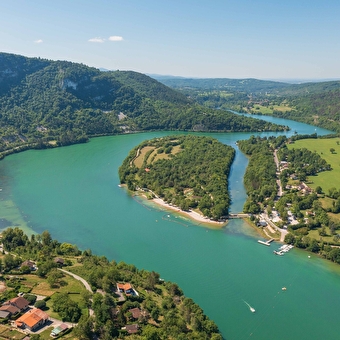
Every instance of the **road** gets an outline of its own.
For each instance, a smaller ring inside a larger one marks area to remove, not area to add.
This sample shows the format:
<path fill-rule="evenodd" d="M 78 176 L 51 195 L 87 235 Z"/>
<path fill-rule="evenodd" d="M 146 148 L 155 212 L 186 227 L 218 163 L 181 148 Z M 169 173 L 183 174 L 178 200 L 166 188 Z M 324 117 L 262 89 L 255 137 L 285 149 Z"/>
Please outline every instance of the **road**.
<path fill-rule="evenodd" d="M 278 160 L 277 153 L 277 149 L 275 149 L 273 155 L 274 155 L 274 159 L 276 166 L 277 170 L 276 175 L 277 173 L 277 177 L 276 181 L 279 189 L 278 188 L 278 192 L 277 196 L 280 197 L 283 195 L 283 191 L 281 182 L 279 178 L 280 170 L 279 162 Z"/>
<path fill-rule="evenodd" d="M 60 268 L 57 268 L 61 271 L 69 275 L 82 282 L 85 287 L 89 292 L 93 294 L 93 292 L 91 287 L 87 281 L 81 277 L 73 273 Z M 89 308 L 89 315 L 92 316 L 94 315 L 94 313 L 93 309 Z"/>

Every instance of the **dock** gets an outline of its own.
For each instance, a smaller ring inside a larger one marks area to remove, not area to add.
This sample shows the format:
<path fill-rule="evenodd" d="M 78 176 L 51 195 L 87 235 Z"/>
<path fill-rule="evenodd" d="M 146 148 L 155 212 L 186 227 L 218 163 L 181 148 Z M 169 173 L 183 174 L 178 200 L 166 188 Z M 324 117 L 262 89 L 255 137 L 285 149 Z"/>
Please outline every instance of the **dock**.
<path fill-rule="evenodd" d="M 270 246 L 270 242 L 268 241 L 264 241 L 258 240 L 258 243 L 268 246 Z"/>

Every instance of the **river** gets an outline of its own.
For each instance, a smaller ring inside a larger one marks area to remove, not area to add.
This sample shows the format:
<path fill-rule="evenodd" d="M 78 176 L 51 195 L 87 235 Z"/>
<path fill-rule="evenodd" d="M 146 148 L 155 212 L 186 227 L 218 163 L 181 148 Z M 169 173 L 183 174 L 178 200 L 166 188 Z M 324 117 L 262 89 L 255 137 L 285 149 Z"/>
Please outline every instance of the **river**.
<path fill-rule="evenodd" d="M 53 238 L 78 245 L 82 249 L 92 249 L 93 253 L 115 260 L 134 264 L 141 269 L 154 270 L 160 273 L 161 277 L 179 284 L 186 296 L 193 298 L 216 323 L 226 339 L 338 339 L 338 312 L 340 284 L 340 272 L 338 267 L 313 255 L 309 259 L 306 252 L 294 249 L 283 257 L 274 256 L 272 252 L 278 245 L 274 243 L 268 248 L 257 243 L 258 235 L 241 220 L 232 220 L 225 228 L 215 229 L 196 224 L 185 218 L 165 211 L 132 197 L 124 189 L 119 187 L 118 168 L 130 150 L 143 140 L 170 134 L 170 132 L 152 132 L 136 134 L 96 138 L 85 144 L 40 151 L 32 150 L 6 157 L 0 164 L 0 220 L 3 227 L 17 225 L 28 232 L 49 230 Z M 237 148 L 236 141 L 256 133 L 222 133 L 218 134 L 206 134 L 236 148 L 236 155 L 229 178 L 232 201 L 231 212 L 242 211 L 245 195 L 243 176 L 248 160 Z M 260 117 L 271 121 L 290 126 L 291 132 L 325 134 L 330 132 L 304 124 L 270 117 Z M 256 313 L 251 313 L 245 301 L 256 309 Z M 279 135 L 271 133 L 261 133 L 261 136 Z M 162 218 L 170 213 L 170 220 Z M 282 291 L 284 285 L 288 290 Z"/>

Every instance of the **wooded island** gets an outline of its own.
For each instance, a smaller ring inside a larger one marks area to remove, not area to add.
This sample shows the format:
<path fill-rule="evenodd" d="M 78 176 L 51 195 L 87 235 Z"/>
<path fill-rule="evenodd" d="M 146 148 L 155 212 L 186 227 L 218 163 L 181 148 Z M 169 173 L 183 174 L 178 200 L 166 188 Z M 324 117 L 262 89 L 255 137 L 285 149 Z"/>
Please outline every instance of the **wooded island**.
<path fill-rule="evenodd" d="M 205 216 L 215 220 L 223 219 L 227 216 L 230 203 L 230 199 L 228 191 L 228 174 L 236 151 L 231 147 L 223 144 L 212 138 L 203 136 L 190 135 L 186 136 L 172 136 L 155 139 L 143 142 L 133 149 L 123 163 L 119 170 L 121 184 L 126 184 L 129 190 L 134 190 L 152 191 L 153 195 L 161 198 L 166 202 L 183 210 L 195 209 Z"/>

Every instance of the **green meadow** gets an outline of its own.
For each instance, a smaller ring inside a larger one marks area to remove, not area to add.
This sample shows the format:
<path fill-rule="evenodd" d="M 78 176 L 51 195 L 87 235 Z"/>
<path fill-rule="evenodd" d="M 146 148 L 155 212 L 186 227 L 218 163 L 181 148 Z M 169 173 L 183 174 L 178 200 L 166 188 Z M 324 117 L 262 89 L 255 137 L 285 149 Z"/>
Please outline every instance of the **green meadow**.
<path fill-rule="evenodd" d="M 309 179 L 310 183 L 309 186 L 314 189 L 319 185 L 323 190 L 323 192 L 328 193 L 329 189 L 335 187 L 336 189 L 340 189 L 340 138 L 331 138 L 327 139 L 304 139 L 296 141 L 293 143 L 286 146 L 290 149 L 297 148 L 305 148 L 313 152 L 316 152 L 331 165 L 332 169 L 331 171 L 325 171 L 320 173 L 316 176 L 310 176 Z M 334 149 L 334 151 L 332 153 L 330 149 Z"/>

